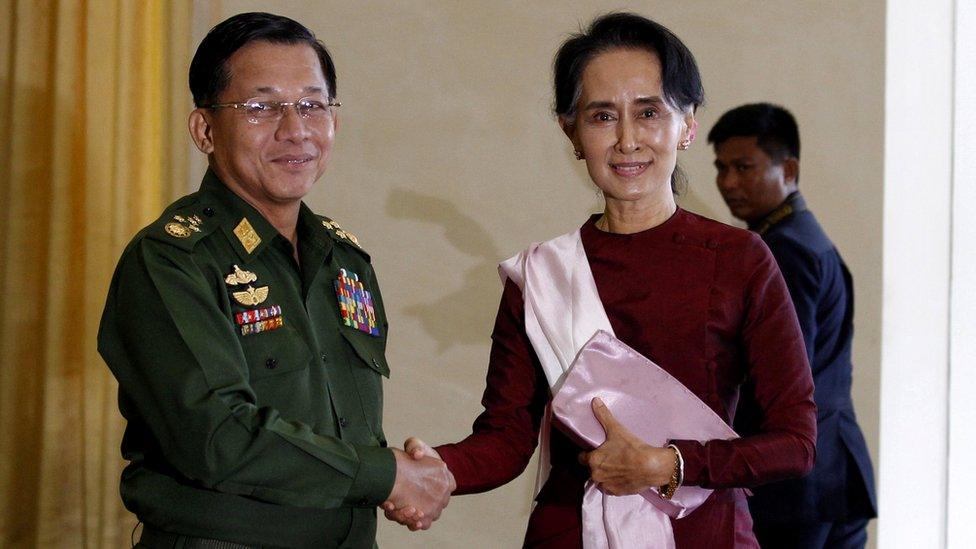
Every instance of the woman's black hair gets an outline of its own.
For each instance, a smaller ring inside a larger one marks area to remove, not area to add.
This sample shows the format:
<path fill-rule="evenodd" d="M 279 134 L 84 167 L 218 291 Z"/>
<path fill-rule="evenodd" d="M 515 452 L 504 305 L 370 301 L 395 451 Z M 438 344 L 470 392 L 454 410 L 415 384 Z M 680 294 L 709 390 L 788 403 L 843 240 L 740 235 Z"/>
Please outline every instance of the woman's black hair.
<path fill-rule="evenodd" d="M 317 53 L 328 88 L 328 97 L 333 100 L 336 96 L 336 75 L 334 63 L 327 49 L 308 28 L 289 18 L 268 13 L 250 12 L 233 16 L 213 27 L 201 42 L 190 64 L 189 85 L 196 107 L 204 107 L 216 103 L 219 95 L 228 85 L 230 76 L 226 70 L 226 62 L 238 50 L 253 41 L 264 41 L 277 44 L 307 44 Z"/>
<path fill-rule="evenodd" d="M 651 20 L 632 13 L 609 13 L 594 20 L 585 31 L 575 34 L 563 43 L 555 57 L 554 68 L 555 114 L 569 118 L 574 115 L 581 90 L 581 79 L 587 63 L 600 53 L 620 48 L 645 50 L 656 55 L 661 63 L 663 93 L 667 101 L 681 110 L 698 107 L 704 103 L 704 93 L 700 74 L 694 57 L 681 40 L 665 27 Z"/>
<path fill-rule="evenodd" d="M 566 40 L 559 49 L 554 60 L 554 111 L 556 115 L 572 120 L 575 116 L 581 90 L 582 76 L 588 62 L 599 54 L 616 49 L 637 49 L 647 51 L 656 55 L 661 65 L 661 74 L 664 99 L 672 105 L 683 111 L 690 108 L 694 111 L 704 103 L 704 91 L 699 70 L 694 57 L 682 41 L 664 26 L 636 14 L 615 12 L 598 17 L 585 29 Z M 683 187 L 686 179 L 677 165 L 671 177 L 672 190 Z"/>

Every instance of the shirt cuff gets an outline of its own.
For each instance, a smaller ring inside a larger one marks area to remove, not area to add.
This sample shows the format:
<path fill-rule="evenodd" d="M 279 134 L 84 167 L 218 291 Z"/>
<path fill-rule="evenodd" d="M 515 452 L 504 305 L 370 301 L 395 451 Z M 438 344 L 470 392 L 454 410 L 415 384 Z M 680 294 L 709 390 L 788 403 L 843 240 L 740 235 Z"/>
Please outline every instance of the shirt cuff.
<path fill-rule="evenodd" d="M 462 470 L 461 457 L 462 453 L 456 449 L 455 444 L 447 444 L 434 447 L 434 449 L 440 456 L 455 479 L 456 487 L 454 494 L 460 495 L 465 493 L 464 481 L 466 480 L 466 476 Z"/>
<path fill-rule="evenodd" d="M 360 464 L 359 468 L 346 496 L 346 504 L 359 507 L 376 507 L 387 499 L 393 488 L 396 476 L 396 462 L 393 452 L 388 448 L 369 446 L 356 446 Z"/>
<path fill-rule="evenodd" d="M 683 485 L 690 485 L 701 486 L 703 481 L 707 481 L 708 475 L 705 456 L 705 447 L 702 443 L 692 440 L 673 440 L 668 443 L 673 444 L 680 451 L 684 464 L 684 471 Z"/>

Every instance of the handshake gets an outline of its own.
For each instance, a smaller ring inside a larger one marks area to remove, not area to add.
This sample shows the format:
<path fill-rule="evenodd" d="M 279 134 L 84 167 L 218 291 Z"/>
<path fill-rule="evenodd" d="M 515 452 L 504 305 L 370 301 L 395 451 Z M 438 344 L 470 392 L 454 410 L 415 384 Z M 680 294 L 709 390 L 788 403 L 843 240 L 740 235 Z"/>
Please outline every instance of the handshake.
<path fill-rule="evenodd" d="M 436 451 L 420 439 L 412 437 L 405 441 L 403 450 L 393 449 L 396 462 L 396 478 L 394 486 L 387 500 L 381 505 L 388 519 L 408 527 L 412 531 L 428 529 L 447 505 L 456 486 L 454 477 Z"/>

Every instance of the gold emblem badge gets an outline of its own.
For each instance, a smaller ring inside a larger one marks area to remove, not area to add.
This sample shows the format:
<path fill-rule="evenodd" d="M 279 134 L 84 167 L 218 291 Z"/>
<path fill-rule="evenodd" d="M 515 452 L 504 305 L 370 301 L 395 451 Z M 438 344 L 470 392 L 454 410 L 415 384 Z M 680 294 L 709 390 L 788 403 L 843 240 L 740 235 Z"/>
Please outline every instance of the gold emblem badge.
<path fill-rule="evenodd" d="M 186 228 L 195 232 L 200 232 L 199 226 L 202 222 L 202 220 L 198 215 L 186 216 L 174 215 L 174 220 Z"/>
<path fill-rule="evenodd" d="M 232 295 L 237 302 L 246 306 L 255 306 L 260 304 L 267 299 L 269 292 L 269 286 L 263 286 L 255 288 L 249 284 L 257 281 L 257 275 L 252 272 L 244 270 L 235 264 L 234 271 L 225 277 L 225 283 L 229 286 L 247 285 L 246 290 L 233 292 Z"/>
<path fill-rule="evenodd" d="M 245 271 L 235 264 L 234 267 L 234 272 L 229 274 L 225 277 L 225 281 L 228 285 L 233 286 L 251 283 L 257 280 L 257 276 L 253 272 Z"/>
<path fill-rule="evenodd" d="M 195 215 L 190 216 L 174 215 L 173 220 L 163 227 L 168 234 L 177 238 L 187 238 L 194 232 L 201 232 L 200 225 L 203 221 L 199 216 Z"/>
<path fill-rule="evenodd" d="M 255 306 L 261 304 L 267 299 L 269 292 L 269 286 L 264 286 L 256 288 L 249 285 L 245 291 L 236 292 L 232 292 L 234 299 L 239 303 L 246 306 Z"/>
<path fill-rule="evenodd" d="M 190 229 L 183 225 L 175 222 L 171 222 L 166 224 L 164 228 L 167 233 L 172 236 L 178 238 L 187 238 L 192 234 Z"/>
<path fill-rule="evenodd" d="M 352 243 L 357 246 L 359 246 L 359 242 L 357 237 L 351 233 L 340 228 L 339 224 L 334 221 L 322 220 L 322 225 L 326 228 L 333 231 L 336 236 L 342 239 L 344 239 Z"/>
<path fill-rule="evenodd" d="M 247 219 L 243 218 L 233 231 L 240 241 L 241 244 L 249 254 L 260 244 L 261 239 Z"/>

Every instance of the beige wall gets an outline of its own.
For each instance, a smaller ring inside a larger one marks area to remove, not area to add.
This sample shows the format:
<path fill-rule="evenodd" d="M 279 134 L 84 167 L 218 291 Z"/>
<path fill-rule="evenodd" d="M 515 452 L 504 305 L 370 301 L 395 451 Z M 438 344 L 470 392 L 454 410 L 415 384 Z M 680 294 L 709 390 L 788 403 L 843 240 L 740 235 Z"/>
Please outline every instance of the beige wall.
<path fill-rule="evenodd" d="M 699 142 L 679 159 L 690 177 L 689 189 L 679 200 L 684 207 L 723 221 L 731 220 L 713 184 L 712 156 L 704 135 L 721 113 L 742 103 L 766 99 L 788 106 L 799 120 L 803 142 L 801 189 L 848 262 L 856 281 L 855 402 L 874 456 L 877 449 L 881 249 L 884 25 L 884 0 L 615 2 L 338 1 L 332 2 L 225 1 L 214 4 L 198 0 L 196 18 L 212 23 L 239 11 L 273 11 L 299 19 L 321 36 L 336 58 L 342 107 L 337 150 L 332 165 L 309 198 L 313 208 L 336 218 L 358 236 L 374 258 L 392 323 L 389 356 L 394 372 L 387 386 L 386 431 L 393 442 L 415 433 L 437 444 L 465 437 L 480 406 L 490 333 L 500 291 L 494 265 L 531 242 L 569 232 L 602 206 L 550 114 L 550 60 L 562 38 L 596 14 L 613 9 L 632 10 L 657 19 L 685 40 L 700 62 L 708 97 Z M 430 532 L 412 534 L 383 522 L 379 542 L 388 547 L 514 547 L 520 544 L 528 513 L 534 464 L 518 480 L 488 495 L 458 497 Z"/>

